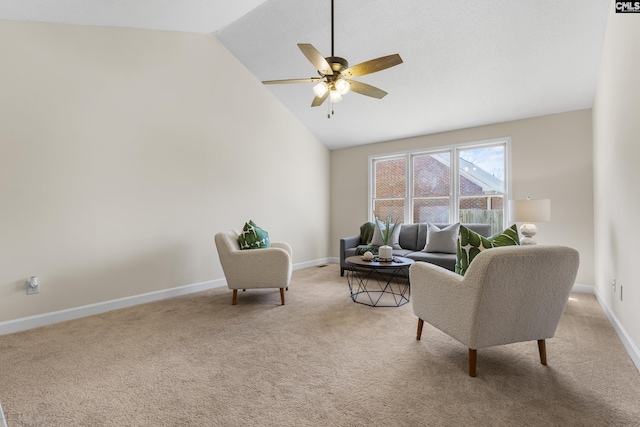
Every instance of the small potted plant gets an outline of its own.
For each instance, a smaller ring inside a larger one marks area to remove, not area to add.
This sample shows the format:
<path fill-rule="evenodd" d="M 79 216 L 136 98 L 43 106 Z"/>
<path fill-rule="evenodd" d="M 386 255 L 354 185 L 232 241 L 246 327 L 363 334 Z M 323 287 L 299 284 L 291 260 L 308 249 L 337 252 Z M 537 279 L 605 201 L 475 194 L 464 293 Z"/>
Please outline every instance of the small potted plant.
<path fill-rule="evenodd" d="M 383 245 L 379 247 L 378 252 L 379 258 L 383 260 L 391 260 L 393 251 L 392 247 L 388 245 L 390 239 L 397 224 L 392 221 L 392 217 L 389 215 L 386 219 L 384 224 L 385 226 L 384 231 L 380 225 L 382 223 L 376 218 L 382 241 Z"/>

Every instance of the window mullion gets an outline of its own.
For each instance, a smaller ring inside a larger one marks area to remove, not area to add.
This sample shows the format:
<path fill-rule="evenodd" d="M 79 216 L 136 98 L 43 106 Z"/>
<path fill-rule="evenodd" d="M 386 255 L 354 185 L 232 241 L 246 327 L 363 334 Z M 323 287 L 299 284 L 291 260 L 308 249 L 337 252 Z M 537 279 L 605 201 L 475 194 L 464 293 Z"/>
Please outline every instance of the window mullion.
<path fill-rule="evenodd" d="M 457 148 L 452 148 L 450 154 L 451 158 L 450 165 L 451 165 L 450 172 L 451 185 L 450 192 L 451 192 L 450 199 L 450 223 L 457 223 L 459 216 L 459 200 L 460 196 L 459 167 L 459 163 L 458 158 L 459 154 Z"/>
<path fill-rule="evenodd" d="M 413 164 L 413 155 L 407 153 L 407 173 L 406 182 L 405 205 L 405 223 L 413 223 L 413 208 L 414 186 L 413 181 L 414 177 Z"/>
<path fill-rule="evenodd" d="M 369 195 L 368 200 L 368 205 L 369 221 L 373 221 L 375 201 L 374 201 L 376 194 L 376 164 L 375 160 L 369 160 L 369 185 L 368 191 Z"/>

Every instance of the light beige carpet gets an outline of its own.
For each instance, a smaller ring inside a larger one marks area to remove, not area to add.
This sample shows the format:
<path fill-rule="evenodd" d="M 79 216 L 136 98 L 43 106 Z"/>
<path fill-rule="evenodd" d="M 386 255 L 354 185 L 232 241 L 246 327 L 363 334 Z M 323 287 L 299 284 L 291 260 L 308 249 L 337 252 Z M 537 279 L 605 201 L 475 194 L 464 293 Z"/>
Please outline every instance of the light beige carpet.
<path fill-rule="evenodd" d="M 223 288 L 129 308 L 33 330 L 0 337 L 0 397 L 9 427 L 32 426 L 453 426 L 471 424 L 486 426 L 640 426 L 640 375 L 592 295 L 573 294 L 554 339 L 547 340 L 548 366 L 540 365 L 535 341 L 478 350 L 478 377 L 468 377 L 467 348 L 425 323 L 421 342 L 415 339 L 417 321 L 408 304 L 400 308 L 373 308 L 350 302 L 346 278 L 340 278 L 337 264 L 295 271 L 285 305 L 281 307 L 278 290 L 251 290 L 238 295 L 238 306 L 231 306 L 231 291 Z"/>

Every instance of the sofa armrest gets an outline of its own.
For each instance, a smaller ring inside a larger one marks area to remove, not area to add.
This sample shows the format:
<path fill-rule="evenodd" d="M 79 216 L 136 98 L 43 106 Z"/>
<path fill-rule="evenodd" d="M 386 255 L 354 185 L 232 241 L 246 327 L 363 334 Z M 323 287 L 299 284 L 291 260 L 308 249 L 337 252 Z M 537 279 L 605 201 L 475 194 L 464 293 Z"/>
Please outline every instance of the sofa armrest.
<path fill-rule="evenodd" d="M 353 236 L 351 237 L 341 238 L 340 241 L 340 245 L 341 255 L 343 255 L 345 250 L 348 249 L 357 247 L 360 243 L 360 236 Z"/>
<path fill-rule="evenodd" d="M 289 255 L 291 259 L 293 255 L 292 253 L 292 249 L 291 245 L 285 242 L 271 242 L 270 245 L 273 248 L 277 248 L 285 250 Z"/>
<path fill-rule="evenodd" d="M 289 286 L 292 270 L 292 266 L 290 253 L 285 249 L 278 247 L 234 251 L 228 254 L 221 261 L 227 284 L 230 289 L 255 288 L 271 288 L 275 287 L 280 288 L 285 288 Z"/>
<path fill-rule="evenodd" d="M 344 276 L 344 271 L 347 266 L 345 260 L 346 256 L 345 255 L 346 250 L 357 247 L 360 243 L 360 236 L 350 236 L 352 237 L 340 238 L 340 256 L 341 276 Z"/>

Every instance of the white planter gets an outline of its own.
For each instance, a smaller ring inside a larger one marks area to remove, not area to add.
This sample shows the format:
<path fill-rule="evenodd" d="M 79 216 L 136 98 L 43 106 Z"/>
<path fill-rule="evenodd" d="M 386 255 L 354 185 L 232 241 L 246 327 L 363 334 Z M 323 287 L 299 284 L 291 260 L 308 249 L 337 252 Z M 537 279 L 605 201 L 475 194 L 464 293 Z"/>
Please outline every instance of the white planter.
<path fill-rule="evenodd" d="M 392 257 L 392 252 L 393 250 L 391 246 L 386 245 L 384 246 L 380 246 L 378 252 L 379 258 L 384 259 L 391 259 Z"/>

